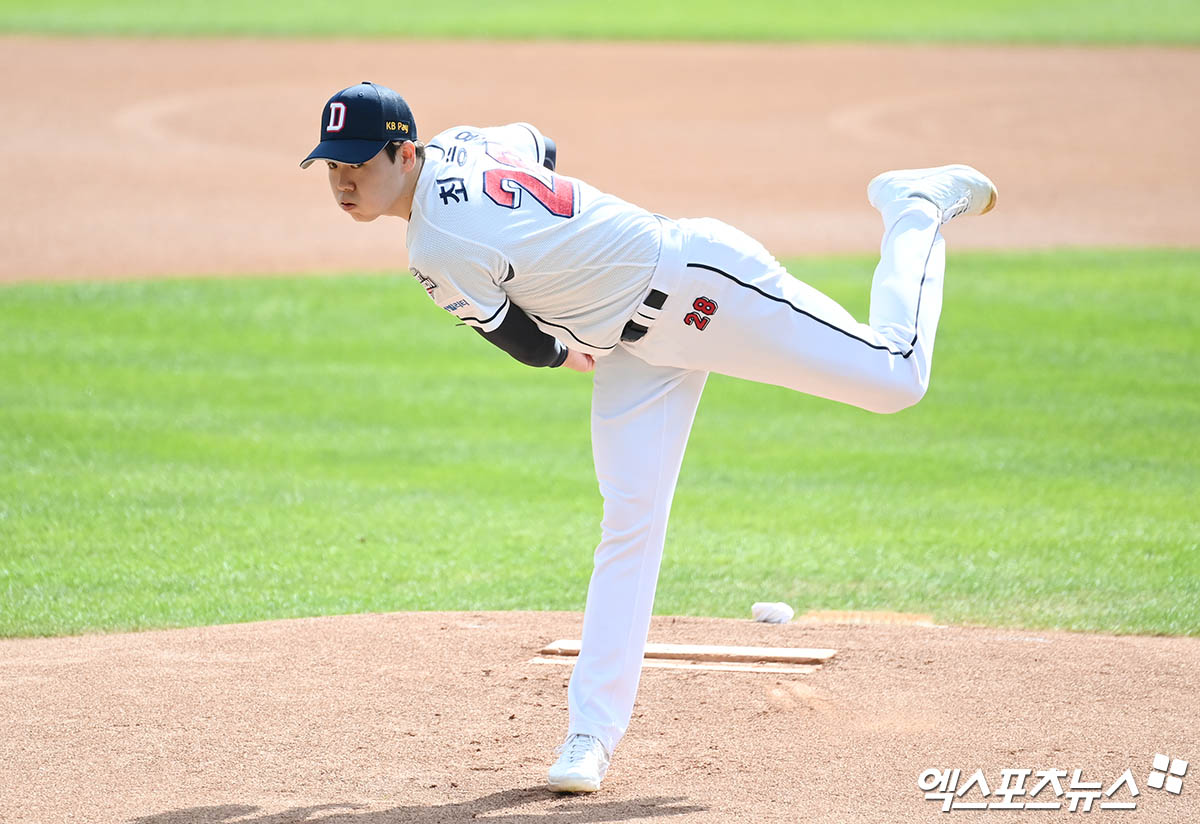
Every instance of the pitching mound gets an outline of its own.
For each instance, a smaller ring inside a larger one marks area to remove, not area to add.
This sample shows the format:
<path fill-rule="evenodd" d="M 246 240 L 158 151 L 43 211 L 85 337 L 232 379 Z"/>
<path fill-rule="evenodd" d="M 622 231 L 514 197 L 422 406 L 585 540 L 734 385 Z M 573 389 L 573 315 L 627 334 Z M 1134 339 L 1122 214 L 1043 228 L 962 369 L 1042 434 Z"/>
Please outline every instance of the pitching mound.
<path fill-rule="evenodd" d="M 545 642 L 578 636 L 580 616 L 560 613 L 410 613 L 296 620 L 147 633 L 0 642 L 0 680 L 7 710 L 0 718 L 0 820 L 7 822 L 131 822 L 157 824 L 325 822 L 373 824 L 483 820 L 589 822 L 670 819 L 691 822 L 912 822 L 938 820 L 941 801 L 925 799 L 917 779 L 926 768 L 962 769 L 960 787 L 978 767 L 995 795 L 1003 769 L 1066 770 L 1061 798 L 1048 786 L 1036 800 L 1063 803 L 1063 810 L 1037 813 L 1039 822 L 1067 814 L 1072 773 L 1107 790 L 1129 767 L 1141 793 L 1134 799 L 1124 789 L 1094 802 L 1135 802 L 1135 811 L 1102 813 L 1116 821 L 1193 822 L 1200 818 L 1200 780 L 1188 774 L 1180 796 L 1146 786 L 1155 754 L 1194 758 L 1200 751 L 1200 639 L 1102 636 L 892 624 L 767 624 L 692 618 L 656 618 L 651 641 L 835 648 L 837 657 L 814 673 L 798 675 L 647 669 L 632 725 L 601 792 L 591 797 L 559 797 L 543 789 L 544 773 L 565 730 L 568 666 L 531 662 Z M 977 786 L 959 800 L 984 802 Z M 983 815 L 957 810 L 953 821 Z"/>

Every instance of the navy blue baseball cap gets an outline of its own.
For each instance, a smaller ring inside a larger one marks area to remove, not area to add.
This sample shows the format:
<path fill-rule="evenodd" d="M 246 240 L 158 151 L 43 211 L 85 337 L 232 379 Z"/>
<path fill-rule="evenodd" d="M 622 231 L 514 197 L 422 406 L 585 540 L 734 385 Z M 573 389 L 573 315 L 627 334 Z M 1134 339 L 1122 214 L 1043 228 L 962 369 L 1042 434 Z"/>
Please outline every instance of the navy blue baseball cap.
<path fill-rule="evenodd" d="M 325 105 L 322 121 L 321 141 L 300 165 L 304 169 L 319 158 L 346 164 L 364 163 L 373 157 L 389 142 L 400 140 L 417 140 L 416 125 L 407 102 L 392 89 L 366 81 L 337 92 Z"/>

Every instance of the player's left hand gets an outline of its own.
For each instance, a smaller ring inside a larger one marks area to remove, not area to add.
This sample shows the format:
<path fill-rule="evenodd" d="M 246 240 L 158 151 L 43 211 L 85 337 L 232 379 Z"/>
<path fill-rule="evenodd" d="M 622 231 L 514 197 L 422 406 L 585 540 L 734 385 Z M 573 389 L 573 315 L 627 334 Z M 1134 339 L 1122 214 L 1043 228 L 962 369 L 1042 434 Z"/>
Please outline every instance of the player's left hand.
<path fill-rule="evenodd" d="M 573 350 L 569 350 L 563 365 L 575 371 L 583 373 L 591 371 L 594 367 L 594 358 L 589 354 Z"/>

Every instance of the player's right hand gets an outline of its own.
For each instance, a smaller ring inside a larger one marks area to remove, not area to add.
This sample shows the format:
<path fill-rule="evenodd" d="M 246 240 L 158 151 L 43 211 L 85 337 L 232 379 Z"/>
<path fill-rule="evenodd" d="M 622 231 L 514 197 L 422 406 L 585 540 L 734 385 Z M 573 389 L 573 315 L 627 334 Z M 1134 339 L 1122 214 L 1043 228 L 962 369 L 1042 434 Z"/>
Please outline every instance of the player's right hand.
<path fill-rule="evenodd" d="M 594 357 L 588 354 L 574 350 L 569 350 L 566 359 L 563 363 L 564 366 L 578 372 L 585 373 L 591 371 L 594 367 Z"/>

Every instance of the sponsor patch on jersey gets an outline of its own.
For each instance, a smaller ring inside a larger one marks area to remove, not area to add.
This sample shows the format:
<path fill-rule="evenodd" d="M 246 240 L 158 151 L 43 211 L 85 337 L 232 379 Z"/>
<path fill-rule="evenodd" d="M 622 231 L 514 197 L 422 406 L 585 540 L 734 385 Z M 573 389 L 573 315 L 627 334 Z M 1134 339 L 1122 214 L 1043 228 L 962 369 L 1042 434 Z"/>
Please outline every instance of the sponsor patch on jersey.
<path fill-rule="evenodd" d="M 444 309 L 449 312 L 453 312 L 469 305 L 468 300 L 459 300 L 457 301 L 442 307 Z"/>
<path fill-rule="evenodd" d="M 432 299 L 439 285 L 430 278 L 424 275 L 416 267 L 410 267 L 410 272 L 415 279 L 423 286 Z"/>

